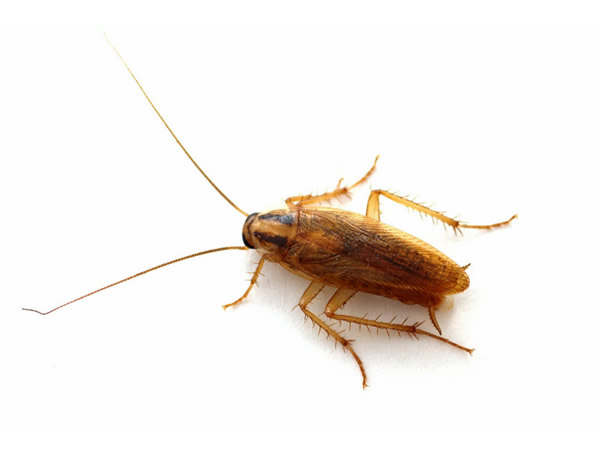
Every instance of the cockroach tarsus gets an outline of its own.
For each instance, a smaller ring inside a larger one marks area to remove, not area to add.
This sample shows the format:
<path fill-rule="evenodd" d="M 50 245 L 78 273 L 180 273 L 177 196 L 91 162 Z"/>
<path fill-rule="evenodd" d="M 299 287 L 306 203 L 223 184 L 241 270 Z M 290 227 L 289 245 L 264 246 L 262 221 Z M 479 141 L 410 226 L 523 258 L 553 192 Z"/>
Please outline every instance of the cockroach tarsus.
<path fill-rule="evenodd" d="M 261 255 L 247 289 L 239 299 L 222 307 L 226 309 L 243 301 L 255 286 L 266 261 L 277 263 L 287 270 L 310 281 L 297 305 L 308 319 L 324 331 L 352 355 L 361 372 L 363 388 L 367 386 L 367 375 L 362 361 L 354 349 L 351 340 L 345 338 L 321 317 L 310 310 L 309 306 L 325 286 L 332 286 L 337 289 L 327 303 L 324 314 L 329 320 L 384 330 L 388 333 L 428 336 L 469 353 L 473 351 L 444 337 L 434 312 L 446 296 L 462 292 L 468 288 L 470 282 L 465 270 L 470 265 L 460 266 L 434 247 L 415 237 L 380 221 L 380 197 L 384 197 L 430 217 L 459 232 L 466 228 L 491 229 L 509 224 L 517 215 L 505 221 L 487 225 L 469 225 L 407 198 L 382 190 L 371 190 L 364 215 L 330 207 L 316 206 L 321 203 L 348 195 L 351 190 L 364 183 L 374 173 L 379 156 L 364 176 L 352 185 L 343 187 L 341 178 L 334 190 L 318 195 L 300 195 L 287 198 L 285 208 L 259 213 L 248 214 L 227 197 L 212 181 L 190 155 L 154 105 L 129 67 L 115 47 L 107 40 L 149 103 L 182 150 L 211 185 L 233 208 L 246 217 L 242 230 L 243 246 L 228 246 L 195 253 L 153 267 L 91 292 L 45 312 L 27 308 L 22 309 L 45 315 L 106 289 L 171 264 L 206 254 L 228 250 L 255 250 Z M 388 322 L 357 316 L 342 314 L 338 312 L 357 292 L 365 292 L 427 308 L 430 320 L 440 335 L 434 334 L 420 328 L 423 322 L 417 322 L 410 325 L 395 322 L 395 317 Z"/>

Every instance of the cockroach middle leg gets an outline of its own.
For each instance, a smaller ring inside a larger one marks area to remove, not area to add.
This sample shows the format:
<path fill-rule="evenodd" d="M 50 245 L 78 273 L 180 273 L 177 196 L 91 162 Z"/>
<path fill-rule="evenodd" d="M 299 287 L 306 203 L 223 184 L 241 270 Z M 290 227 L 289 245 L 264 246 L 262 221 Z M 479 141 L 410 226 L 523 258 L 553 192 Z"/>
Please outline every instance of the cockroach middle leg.
<path fill-rule="evenodd" d="M 400 332 L 404 332 L 410 335 L 425 335 L 446 343 L 471 354 L 473 350 L 460 345 L 450 340 L 428 332 L 419 328 L 420 324 L 416 323 L 412 325 L 407 325 L 368 319 L 347 315 L 336 314 L 335 311 L 349 300 L 355 292 L 347 290 L 341 289 L 336 292 L 328 303 L 325 310 L 325 315 L 332 319 L 368 326 L 372 326 L 378 328 Z"/>
<path fill-rule="evenodd" d="M 257 283 L 258 278 L 263 267 L 265 260 L 264 255 L 259 261 L 256 269 L 251 279 L 250 284 L 244 294 L 240 298 L 233 302 L 222 306 L 224 310 L 239 303 L 245 299 L 249 294 L 251 290 Z"/>
<path fill-rule="evenodd" d="M 305 206 L 305 205 L 317 203 L 333 199 L 349 193 L 352 189 L 365 182 L 372 175 L 375 170 L 379 155 L 375 159 L 375 160 L 372 166 L 362 178 L 350 186 L 340 187 L 343 178 L 339 181 L 336 189 L 330 192 L 326 192 L 319 195 L 300 195 L 287 198 L 286 203 L 289 207 L 295 204 Z"/>
<path fill-rule="evenodd" d="M 516 214 L 509 219 L 505 221 L 497 223 L 484 225 L 470 225 L 449 217 L 440 212 L 434 210 L 428 207 L 410 200 L 404 197 L 382 190 L 372 190 L 368 200 L 366 216 L 380 220 L 380 212 L 379 199 L 381 195 L 395 202 L 429 216 L 451 227 L 456 231 L 460 232 L 461 228 L 491 229 L 509 224 L 512 220 L 516 218 Z"/>
<path fill-rule="evenodd" d="M 312 281 L 301 297 L 298 305 L 307 317 L 311 319 L 313 323 L 317 324 L 322 329 L 343 346 L 343 348 L 347 350 L 351 353 L 359 367 L 363 380 L 363 388 L 367 388 L 367 378 L 365 369 L 361 360 L 354 350 L 351 344 L 352 341 L 344 338 L 323 321 L 323 320 L 308 309 L 309 304 L 318 294 L 325 285 Z"/>

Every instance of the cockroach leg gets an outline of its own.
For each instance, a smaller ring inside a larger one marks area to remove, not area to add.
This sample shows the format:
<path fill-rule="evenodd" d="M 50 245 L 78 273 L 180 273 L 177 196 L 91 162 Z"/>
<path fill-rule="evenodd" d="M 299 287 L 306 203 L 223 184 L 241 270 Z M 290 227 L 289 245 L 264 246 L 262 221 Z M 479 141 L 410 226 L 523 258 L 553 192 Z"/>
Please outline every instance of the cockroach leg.
<path fill-rule="evenodd" d="M 518 214 L 514 214 L 511 218 L 505 221 L 493 224 L 483 225 L 471 225 L 460 222 L 459 223 L 459 227 L 461 228 L 482 229 L 490 229 L 506 225 L 516 218 L 518 218 Z"/>
<path fill-rule="evenodd" d="M 434 210 L 422 204 L 413 201 L 401 196 L 382 190 L 373 190 L 370 194 L 367 206 L 366 216 L 380 220 L 380 216 L 379 199 L 381 195 L 395 202 L 417 211 L 450 226 L 456 231 L 462 228 L 490 229 L 509 224 L 513 219 L 518 218 L 516 214 L 509 219 L 505 221 L 497 223 L 485 225 L 469 225 L 455 219 L 448 217 L 442 213 Z"/>
<path fill-rule="evenodd" d="M 351 353 L 359 367 L 363 380 L 363 388 L 367 388 L 367 375 L 361 360 L 352 347 L 351 341 L 344 338 L 337 332 L 334 330 L 315 314 L 308 309 L 309 304 L 318 294 L 323 289 L 324 285 L 312 281 L 308 287 L 302 295 L 298 305 L 307 317 L 311 319 L 313 323 L 318 325 L 322 329 L 330 336 L 342 345 L 342 347 Z M 339 290 L 335 293 L 342 291 L 351 292 L 345 302 L 355 293 L 353 291 L 345 290 Z"/>
<path fill-rule="evenodd" d="M 442 334 L 442 332 L 441 327 L 440 327 L 435 315 L 435 310 L 433 305 L 430 305 L 429 308 L 429 316 L 432 323 L 439 333 L 441 336 Z"/>
<path fill-rule="evenodd" d="M 372 175 L 375 170 L 379 155 L 375 159 L 375 160 L 372 166 L 362 178 L 350 186 L 340 187 L 341 182 L 343 178 L 338 182 L 338 186 L 335 190 L 318 195 L 300 195 L 287 198 L 286 203 L 289 207 L 295 204 L 305 206 L 305 205 L 317 203 L 333 199 L 340 196 L 347 194 L 353 189 L 364 182 Z"/>
<path fill-rule="evenodd" d="M 344 321 L 350 323 L 355 323 L 361 325 L 365 325 L 367 328 L 371 326 L 388 330 L 394 330 L 398 332 L 404 332 L 409 334 L 409 336 L 423 335 L 428 336 L 448 344 L 471 354 L 474 349 L 467 348 L 447 339 L 428 332 L 419 328 L 420 324 L 407 325 L 388 322 L 383 322 L 354 316 L 335 314 L 335 311 L 349 299 L 354 293 L 350 295 L 343 301 L 348 294 L 341 291 L 349 291 L 339 289 L 334 295 L 326 307 L 325 312 L 326 316 L 331 319 Z"/>
<path fill-rule="evenodd" d="M 330 313 L 331 314 L 337 310 L 345 304 L 351 297 L 357 293 L 357 291 L 348 289 L 338 289 L 334 294 L 329 301 L 326 306 L 325 313 L 326 316 L 331 317 Z"/>
<path fill-rule="evenodd" d="M 265 261 L 265 255 L 259 261 L 256 269 L 251 279 L 249 286 L 245 292 L 240 298 L 233 302 L 222 306 L 224 310 L 239 303 L 245 299 L 248 295 L 253 287 L 257 284 L 257 281 Z"/>

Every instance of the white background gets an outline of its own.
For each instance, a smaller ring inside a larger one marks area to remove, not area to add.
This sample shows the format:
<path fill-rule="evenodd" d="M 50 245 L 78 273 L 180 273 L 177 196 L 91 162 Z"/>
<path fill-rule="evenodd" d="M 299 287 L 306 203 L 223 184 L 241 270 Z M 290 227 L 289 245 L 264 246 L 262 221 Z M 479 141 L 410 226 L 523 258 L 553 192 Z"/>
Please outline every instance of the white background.
<path fill-rule="evenodd" d="M 595 207 L 600 93 L 599 28 L 551 20 L 498 23 L 484 16 L 482 23 L 424 24 L 360 23 L 272 24 L 233 25 L 104 27 L 178 136 L 222 190 L 248 213 L 272 208 L 287 196 L 330 189 L 342 175 L 349 183 L 361 176 L 378 153 L 382 156 L 375 176 L 341 207 L 364 212 L 369 185 L 413 196 L 474 224 L 521 216 L 511 226 L 492 232 L 467 231 L 461 238 L 384 199 L 382 219 L 428 241 L 468 268 L 472 286 L 437 314 L 446 337 L 477 349 L 472 357 L 433 340 L 350 332 L 368 372 L 370 388 L 362 390 L 360 374 L 352 358 L 310 326 L 294 306 L 307 283 L 269 263 L 259 286 L 240 307 L 223 312 L 220 305 L 236 299 L 245 289 L 256 254 L 231 251 L 184 262 L 130 282 L 44 317 L 21 311 L 21 307 L 47 309 L 140 270 L 200 250 L 241 243 L 242 217 L 220 198 L 181 153 L 95 26 L 4 28 L 0 35 L 3 48 L 0 181 L 2 190 L 0 320 L 0 423 L 9 427 L 304 427 L 475 428 L 596 426 L 595 409 L 598 402 L 597 335 L 597 211 Z M 344 312 L 424 320 L 425 310 L 360 293 Z M 325 290 L 311 306 L 319 313 L 332 290 Z"/>

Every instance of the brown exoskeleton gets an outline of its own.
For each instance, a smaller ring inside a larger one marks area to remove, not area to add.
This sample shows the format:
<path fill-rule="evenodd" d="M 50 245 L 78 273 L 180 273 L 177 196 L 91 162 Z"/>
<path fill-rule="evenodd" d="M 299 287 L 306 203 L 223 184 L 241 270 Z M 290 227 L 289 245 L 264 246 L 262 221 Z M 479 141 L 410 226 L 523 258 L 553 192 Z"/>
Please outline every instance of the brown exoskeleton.
<path fill-rule="evenodd" d="M 244 247 L 225 247 L 193 254 L 159 265 L 104 287 L 43 313 L 33 309 L 26 310 L 47 314 L 103 290 L 170 264 L 213 252 L 235 249 L 242 250 L 255 249 L 261 256 L 246 292 L 237 301 L 223 306 L 227 308 L 244 300 L 256 283 L 265 261 L 277 263 L 289 271 L 310 281 L 298 304 L 305 315 L 352 354 L 361 372 L 363 387 L 367 386 L 367 376 L 362 362 L 350 342 L 307 307 L 325 286 L 333 286 L 337 289 L 327 304 L 324 315 L 330 319 L 416 335 L 428 336 L 470 353 L 474 351 L 443 337 L 434 312 L 446 296 L 464 291 L 470 285 L 465 269 L 435 248 L 412 235 L 380 222 L 379 200 L 382 196 L 434 218 L 458 231 L 464 228 L 490 229 L 510 223 L 517 215 L 504 222 L 487 225 L 468 225 L 400 196 L 381 190 L 372 190 L 367 204 L 366 215 L 315 205 L 344 195 L 363 182 L 374 172 L 377 161 L 361 179 L 349 187 L 338 186 L 335 190 L 319 195 L 306 195 L 287 198 L 285 208 L 261 213 L 247 214 L 230 200 L 210 179 L 196 163 L 169 127 L 117 50 L 113 48 L 155 111 L 181 148 L 210 184 L 239 212 L 247 217 L 242 232 Z M 404 323 L 386 322 L 337 313 L 339 309 L 358 292 L 371 293 L 408 304 L 415 304 L 427 308 L 431 320 L 440 336 L 421 329 L 422 322 L 409 325 Z"/>

